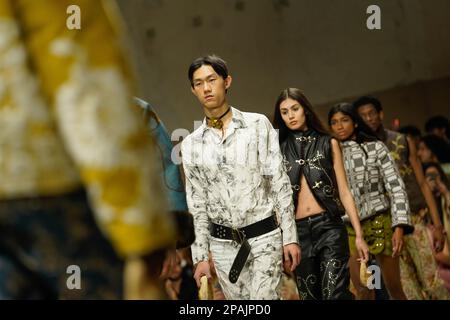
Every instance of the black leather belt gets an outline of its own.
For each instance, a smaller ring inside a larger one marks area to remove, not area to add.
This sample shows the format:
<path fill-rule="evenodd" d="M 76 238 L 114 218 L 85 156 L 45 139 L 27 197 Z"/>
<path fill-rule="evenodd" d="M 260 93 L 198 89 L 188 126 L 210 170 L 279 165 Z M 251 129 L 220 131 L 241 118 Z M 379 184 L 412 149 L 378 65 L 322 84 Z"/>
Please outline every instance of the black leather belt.
<path fill-rule="evenodd" d="M 248 242 L 248 239 L 262 235 L 274 230 L 279 227 L 278 226 L 276 215 L 273 215 L 269 217 L 245 227 L 236 229 L 213 223 L 210 224 L 210 228 L 211 236 L 221 239 L 232 240 L 240 244 L 240 248 L 234 260 L 229 273 L 229 279 L 231 283 L 236 283 L 250 253 L 251 248 Z"/>
<path fill-rule="evenodd" d="M 296 223 L 312 223 L 318 221 L 323 220 L 327 218 L 333 219 L 342 220 L 340 216 L 335 214 L 331 214 L 327 211 L 326 211 L 319 213 L 304 217 L 303 218 L 295 219 Z"/>

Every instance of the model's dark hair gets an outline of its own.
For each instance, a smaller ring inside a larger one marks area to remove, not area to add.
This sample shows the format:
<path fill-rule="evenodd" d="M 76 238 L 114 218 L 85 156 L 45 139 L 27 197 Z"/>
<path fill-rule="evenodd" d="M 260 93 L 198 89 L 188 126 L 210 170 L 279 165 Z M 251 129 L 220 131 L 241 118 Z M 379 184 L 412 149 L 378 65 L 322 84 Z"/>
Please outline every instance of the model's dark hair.
<path fill-rule="evenodd" d="M 446 130 L 446 135 L 448 139 L 450 136 L 450 124 L 449 120 L 445 116 L 439 115 L 435 116 L 434 116 L 427 120 L 425 124 L 425 129 L 427 133 L 431 133 L 432 130 L 436 128 L 439 129 L 445 128 Z"/>
<path fill-rule="evenodd" d="M 415 126 L 411 125 L 407 125 L 400 128 L 398 131 L 403 134 L 413 136 L 411 137 L 416 137 L 420 138 L 422 134 L 421 133 L 420 129 Z"/>
<path fill-rule="evenodd" d="M 360 143 L 378 140 L 375 134 L 364 122 L 361 118 L 355 111 L 351 103 L 342 102 L 344 103 L 339 103 L 333 106 L 330 110 L 328 114 L 328 124 L 331 129 L 331 120 L 333 116 L 337 113 L 341 112 L 345 115 L 350 117 L 355 125 L 358 125 L 354 129 L 354 133 L 356 137 L 356 142 Z"/>
<path fill-rule="evenodd" d="M 383 110 L 381 103 L 378 99 L 372 96 L 362 96 L 352 103 L 356 113 L 361 106 L 371 104 L 376 108 L 377 112 L 379 112 Z"/>
<path fill-rule="evenodd" d="M 423 163 L 422 166 L 424 174 L 425 174 L 427 169 L 431 167 L 432 167 L 436 168 L 439 173 L 440 176 L 443 183 L 448 187 L 450 187 L 449 183 L 449 179 L 447 177 L 440 164 L 439 164 L 435 162 L 426 162 L 428 163 Z"/>
<path fill-rule="evenodd" d="M 196 58 L 192 63 L 189 68 L 188 73 L 188 77 L 192 87 L 193 87 L 193 75 L 195 71 L 204 65 L 208 65 L 212 67 L 216 73 L 224 79 L 228 78 L 228 70 L 227 63 L 223 59 L 216 55 L 207 55 L 207 56 Z"/>
<path fill-rule="evenodd" d="M 423 137 L 422 137 L 421 141 L 425 144 L 438 159 L 439 163 L 449 163 L 450 161 L 450 148 L 448 143 L 443 139 L 435 135 L 430 134 L 432 135 L 427 135 Z"/>
<path fill-rule="evenodd" d="M 286 125 L 281 116 L 280 106 L 282 102 L 289 98 L 294 100 L 298 102 L 303 108 L 305 116 L 306 125 L 308 129 L 312 129 L 321 134 L 326 135 L 330 134 L 320 119 L 314 111 L 311 104 L 307 98 L 300 89 L 294 88 L 287 88 L 282 91 L 276 101 L 275 106 L 273 121 L 274 128 L 279 130 L 279 140 L 281 144 L 287 137 L 290 130 Z"/>

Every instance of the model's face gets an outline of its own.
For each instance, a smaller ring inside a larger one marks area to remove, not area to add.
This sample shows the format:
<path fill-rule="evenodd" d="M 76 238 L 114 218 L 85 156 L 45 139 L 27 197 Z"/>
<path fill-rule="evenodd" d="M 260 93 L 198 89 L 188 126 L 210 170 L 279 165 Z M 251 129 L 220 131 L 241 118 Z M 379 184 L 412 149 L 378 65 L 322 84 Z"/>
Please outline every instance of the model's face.
<path fill-rule="evenodd" d="M 434 167 L 429 167 L 425 172 L 425 177 L 428 184 L 430 188 L 433 193 L 434 194 L 438 196 L 440 193 L 438 186 L 438 185 L 441 181 L 441 178 L 438 170 Z"/>
<path fill-rule="evenodd" d="M 434 157 L 434 155 L 432 152 L 426 145 L 423 141 L 420 141 L 418 146 L 417 153 L 417 154 L 420 159 L 422 163 L 430 162 L 433 161 Z"/>
<path fill-rule="evenodd" d="M 361 106 L 358 109 L 358 113 L 359 115 L 368 126 L 375 132 L 378 130 L 382 123 L 383 114 L 382 112 L 378 112 L 376 108 L 372 104 L 369 104 Z"/>
<path fill-rule="evenodd" d="M 229 76 L 225 79 L 218 75 L 212 67 L 208 65 L 203 65 L 193 73 L 193 87 L 191 87 L 192 93 L 197 97 L 199 101 L 205 108 L 210 109 L 214 109 L 222 106 L 225 102 L 226 90 L 230 87 L 231 83 L 231 77 Z"/>
<path fill-rule="evenodd" d="M 341 112 L 337 112 L 337 113 L 333 115 L 330 121 L 330 125 L 333 132 L 337 138 L 341 141 L 347 140 L 353 136 L 355 128 L 355 125 L 351 117 Z"/>
<path fill-rule="evenodd" d="M 291 130 L 300 130 L 302 131 L 307 129 L 306 124 L 306 119 L 304 109 L 299 102 L 290 98 L 285 99 L 280 105 L 280 110 L 281 116 L 283 120 L 287 127 Z"/>

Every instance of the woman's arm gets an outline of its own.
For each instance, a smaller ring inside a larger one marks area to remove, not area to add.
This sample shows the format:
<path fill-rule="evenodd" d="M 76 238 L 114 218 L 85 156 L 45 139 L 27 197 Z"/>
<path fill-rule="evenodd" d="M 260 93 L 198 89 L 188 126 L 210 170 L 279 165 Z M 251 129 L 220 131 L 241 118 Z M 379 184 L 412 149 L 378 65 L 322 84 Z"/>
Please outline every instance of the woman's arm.
<path fill-rule="evenodd" d="M 335 139 L 332 139 L 331 142 L 333 157 L 333 161 L 335 174 L 338 186 L 339 196 L 348 215 L 351 223 L 355 231 L 356 237 L 363 237 L 363 235 L 357 211 L 355 203 L 347 182 L 345 171 L 343 163 L 342 154 L 339 144 Z"/>
<path fill-rule="evenodd" d="M 412 233 L 414 229 L 411 222 L 409 200 L 406 192 L 406 188 L 404 182 L 392 157 L 389 152 L 388 148 L 380 141 L 375 144 L 375 148 L 377 157 L 376 162 L 382 179 L 381 184 L 382 182 L 390 198 L 391 224 L 393 229 L 402 228 L 406 234 Z"/>
<path fill-rule="evenodd" d="M 363 234 L 359 218 L 354 200 L 350 190 L 348 186 L 344 167 L 343 163 L 342 154 L 338 141 L 332 138 L 331 143 L 333 157 L 334 169 L 338 187 L 339 196 L 348 215 L 353 228 L 355 230 L 356 240 L 355 244 L 356 244 L 359 253 L 360 259 L 361 257 L 366 263 L 368 259 L 368 248 L 363 238 Z"/>
<path fill-rule="evenodd" d="M 440 219 L 438 211 L 437 206 L 432 193 L 426 181 L 420 161 L 417 156 L 416 148 L 414 142 L 407 137 L 407 141 L 409 150 L 409 161 L 414 172 L 415 176 L 423 194 L 427 204 L 431 218 L 433 224 L 435 228 L 433 234 L 433 241 L 435 249 L 438 252 L 443 249 L 444 241 L 443 226 Z"/>
<path fill-rule="evenodd" d="M 396 257 L 401 253 L 403 246 L 403 238 L 404 234 L 412 233 L 414 230 L 410 217 L 410 213 L 409 202 L 404 182 L 393 159 L 390 154 L 388 148 L 381 142 L 376 143 L 377 162 L 384 185 L 385 189 L 388 193 L 390 199 L 391 225 L 394 231 L 392 238 L 392 257 Z"/>

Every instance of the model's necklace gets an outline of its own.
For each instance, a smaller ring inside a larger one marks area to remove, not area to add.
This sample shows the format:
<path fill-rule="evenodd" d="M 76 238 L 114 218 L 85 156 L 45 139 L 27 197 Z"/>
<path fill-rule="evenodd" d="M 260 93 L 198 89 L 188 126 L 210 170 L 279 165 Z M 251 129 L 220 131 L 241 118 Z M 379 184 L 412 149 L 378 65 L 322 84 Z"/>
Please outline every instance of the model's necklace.
<path fill-rule="evenodd" d="M 223 125 L 223 121 L 221 120 L 231 109 L 231 107 L 229 107 L 226 112 L 219 117 L 217 118 L 210 118 L 206 116 L 206 117 L 208 121 L 208 125 L 211 127 L 218 129 L 222 129 Z"/>

